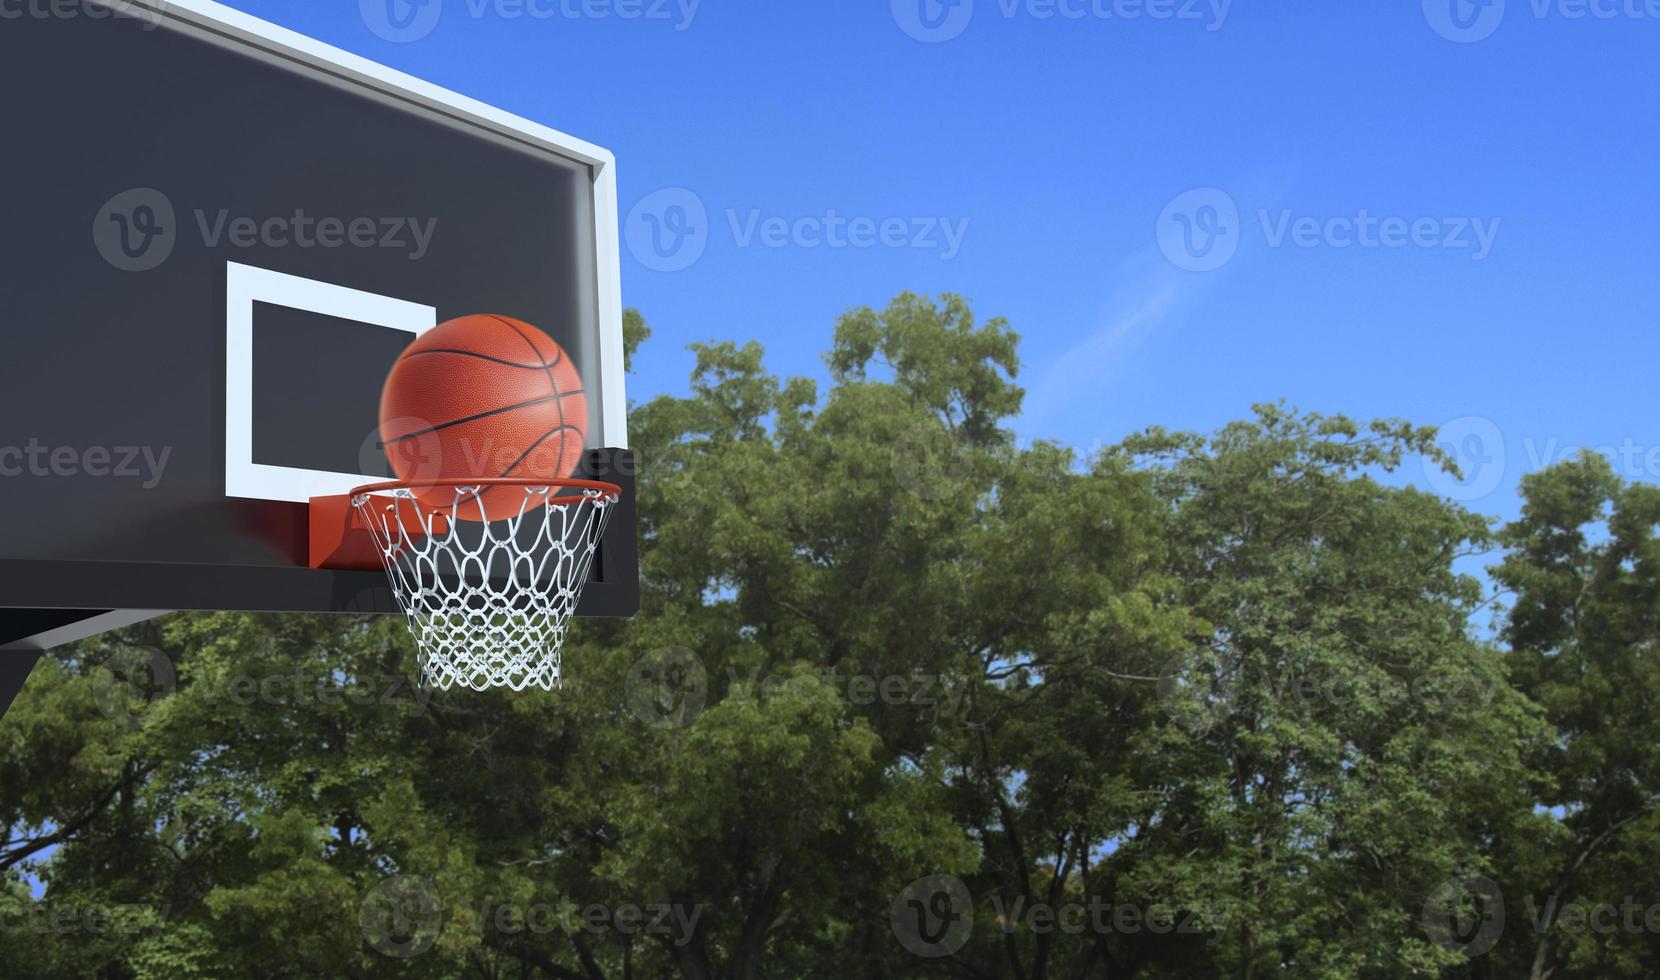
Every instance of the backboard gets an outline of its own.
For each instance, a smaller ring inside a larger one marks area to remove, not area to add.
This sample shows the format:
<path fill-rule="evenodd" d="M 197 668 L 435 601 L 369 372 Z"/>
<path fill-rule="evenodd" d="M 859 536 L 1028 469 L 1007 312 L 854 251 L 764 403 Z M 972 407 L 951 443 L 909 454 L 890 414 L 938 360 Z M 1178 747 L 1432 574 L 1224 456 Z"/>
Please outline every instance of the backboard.
<path fill-rule="evenodd" d="M 127 610 L 396 611 L 384 573 L 308 568 L 306 500 L 390 476 L 377 435 L 380 386 L 404 346 L 437 323 L 469 313 L 500 313 L 537 325 L 570 354 L 588 392 L 590 418 L 583 475 L 625 487 L 577 614 L 630 616 L 638 606 L 632 456 L 628 453 L 614 161 L 607 151 L 205 0 L 85 0 L 26 6 L 0 23 L 0 91 L 5 91 L 5 202 L 0 241 L 7 368 L 0 386 L 0 644 L 38 648 L 136 617 Z"/>

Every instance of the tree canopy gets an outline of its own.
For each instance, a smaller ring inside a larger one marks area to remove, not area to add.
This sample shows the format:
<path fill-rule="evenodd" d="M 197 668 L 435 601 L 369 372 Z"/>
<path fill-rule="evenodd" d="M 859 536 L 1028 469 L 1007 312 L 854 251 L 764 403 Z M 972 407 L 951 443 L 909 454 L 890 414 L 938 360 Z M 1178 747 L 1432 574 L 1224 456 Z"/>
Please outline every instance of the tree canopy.
<path fill-rule="evenodd" d="M 906 295 L 837 320 L 821 380 L 772 375 L 757 343 L 703 343 L 686 392 L 633 406 L 630 439 L 638 455 L 643 609 L 632 621 L 582 621 L 567 640 L 563 689 L 529 694 L 422 691 L 401 622 L 360 616 L 169 615 L 46 656 L 0 726 L 0 975 L 48 978 L 739 978 L 1634 977 L 1660 974 L 1660 732 L 1656 728 L 1660 489 L 1623 481 L 1596 455 L 1527 476 L 1523 517 L 1504 527 L 1398 478 L 1406 461 L 1445 460 L 1432 431 L 1398 420 L 1360 422 L 1269 403 L 1211 434 L 1145 430 L 1091 455 L 1012 434 L 1022 404 L 1018 335 L 1002 319 L 978 320 L 962 298 Z M 628 356 L 648 356 L 645 321 L 629 313 Z M 1469 572 L 1471 555 L 1492 563 L 1497 597 Z M 1479 624 L 1496 599 L 1503 614 L 1496 635 Z"/>

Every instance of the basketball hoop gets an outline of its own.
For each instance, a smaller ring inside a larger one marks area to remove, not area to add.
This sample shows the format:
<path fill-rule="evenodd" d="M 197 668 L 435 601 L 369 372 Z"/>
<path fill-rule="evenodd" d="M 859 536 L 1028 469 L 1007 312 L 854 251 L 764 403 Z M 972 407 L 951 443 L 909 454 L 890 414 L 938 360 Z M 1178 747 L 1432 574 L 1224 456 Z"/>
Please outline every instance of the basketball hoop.
<path fill-rule="evenodd" d="M 503 686 L 519 692 L 532 685 L 551 690 L 560 682 L 560 650 L 610 513 L 623 491 L 618 485 L 598 481 L 498 478 L 383 482 L 360 487 L 348 494 L 355 522 L 370 535 L 420 652 L 423 684 L 447 689 L 458 684 L 478 691 Z M 436 503 L 440 490 L 449 490 L 446 505 Z"/>

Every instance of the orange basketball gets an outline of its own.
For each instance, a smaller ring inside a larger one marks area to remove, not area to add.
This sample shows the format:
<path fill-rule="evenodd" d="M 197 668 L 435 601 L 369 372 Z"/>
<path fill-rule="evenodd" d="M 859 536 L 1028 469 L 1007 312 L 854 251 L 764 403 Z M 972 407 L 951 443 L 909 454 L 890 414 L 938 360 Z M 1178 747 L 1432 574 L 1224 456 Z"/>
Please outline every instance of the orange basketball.
<path fill-rule="evenodd" d="M 500 315 L 470 315 L 446 322 L 421 335 L 399 356 L 384 385 L 380 408 L 380 434 L 394 472 L 401 481 L 482 477 L 564 478 L 574 473 L 587 443 L 588 411 L 582 380 L 569 356 L 557 343 L 532 325 Z M 526 495 L 519 487 L 494 488 L 482 495 L 487 519 L 498 520 L 516 515 Z M 430 506 L 445 507 L 455 501 L 452 487 L 416 490 L 417 497 Z"/>

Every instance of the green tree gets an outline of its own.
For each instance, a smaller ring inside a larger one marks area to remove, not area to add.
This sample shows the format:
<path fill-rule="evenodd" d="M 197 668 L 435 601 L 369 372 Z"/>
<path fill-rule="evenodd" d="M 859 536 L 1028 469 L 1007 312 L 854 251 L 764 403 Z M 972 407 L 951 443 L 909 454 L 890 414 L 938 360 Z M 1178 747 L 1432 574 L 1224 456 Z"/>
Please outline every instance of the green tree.
<path fill-rule="evenodd" d="M 1500 576 L 1517 594 L 1508 661 L 1468 626 L 1484 597 L 1457 562 L 1491 544 L 1484 520 L 1390 476 L 1410 455 L 1438 456 L 1430 430 L 1266 407 L 1208 437 L 1151 430 L 1086 460 L 1050 442 L 1017 443 L 1019 339 L 1003 320 L 978 321 L 962 298 L 905 296 L 839 318 L 827 356 L 828 384 L 770 373 L 758 344 L 702 343 L 688 391 L 633 407 L 630 430 L 639 459 L 643 613 L 630 621 L 583 621 L 569 634 L 564 688 L 550 693 L 423 692 L 413 687 L 414 651 L 397 619 L 215 615 L 168 616 L 46 657 L 0 727 L 0 975 L 33 977 L 834 978 L 1311 977 L 1502 976 L 1535 951 L 1516 927 L 1486 956 L 1465 955 L 1430 927 L 1446 884 L 1489 875 L 1510 895 L 1543 894 L 1602 831 L 1619 828 L 1575 867 L 1558 900 L 1642 889 L 1660 846 L 1647 805 L 1648 753 L 1651 492 L 1591 476 L 1538 478 Z M 1576 976 L 1650 973 L 1649 936 L 1593 941 L 1555 926 L 1545 957 Z M 630 360 L 650 332 L 633 311 L 624 324 Z"/>
<path fill-rule="evenodd" d="M 1468 619 L 1481 605 L 1480 585 L 1453 566 L 1488 539 L 1483 520 L 1431 495 L 1377 481 L 1413 454 L 1436 456 L 1431 431 L 1386 421 L 1369 425 L 1261 405 L 1255 420 L 1232 424 L 1210 438 L 1153 430 L 1101 455 L 1090 480 L 1097 493 L 1133 477 L 1152 486 L 1158 523 L 1103 553 L 1099 574 L 1128 576 L 1117 589 L 1066 597 L 1073 622 L 1048 638 L 1025 637 L 1009 660 L 1027 676 L 982 701 L 986 725 L 961 756 L 970 822 L 987 842 L 987 863 L 973 883 L 1002 909 L 1069 903 L 1130 913 L 1109 927 L 1071 937 L 1023 919 L 1015 928 L 976 929 L 973 962 L 1002 961 L 995 976 L 1233 976 L 1388 977 L 1428 973 L 1462 960 L 1433 941 L 1420 924 L 1424 902 L 1441 881 L 1482 867 L 1481 835 L 1526 808 L 1517 745 L 1530 724 L 1524 705 L 1504 684 L 1498 654 L 1472 638 Z M 1058 566 L 1071 573 L 1088 563 L 1064 554 Z"/>
<path fill-rule="evenodd" d="M 1507 895 L 1519 921 L 1515 945 L 1507 947 L 1506 975 L 1548 977 L 1650 976 L 1660 972 L 1660 913 L 1650 919 L 1646 910 L 1660 907 L 1654 870 L 1660 857 L 1660 711 L 1660 539 L 1660 488 L 1621 480 L 1603 455 L 1588 454 L 1523 478 L 1523 515 L 1501 532 L 1509 552 L 1494 574 L 1515 596 L 1504 631 L 1512 680 L 1542 711 L 1549 724 L 1547 735 L 1530 743 L 1530 758 L 1539 774 L 1533 786 L 1540 809 L 1505 843 Z"/>

